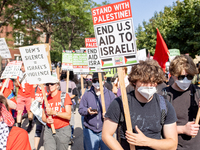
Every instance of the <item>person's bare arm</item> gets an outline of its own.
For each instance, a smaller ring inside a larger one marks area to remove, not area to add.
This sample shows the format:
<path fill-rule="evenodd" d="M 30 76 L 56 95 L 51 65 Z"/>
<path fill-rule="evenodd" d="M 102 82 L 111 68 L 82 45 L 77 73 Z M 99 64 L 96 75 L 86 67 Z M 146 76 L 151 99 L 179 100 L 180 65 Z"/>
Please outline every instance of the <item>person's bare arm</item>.
<path fill-rule="evenodd" d="M 119 143 L 113 136 L 113 135 L 115 132 L 117 128 L 118 124 L 107 118 L 105 118 L 103 126 L 102 135 L 102 139 L 107 146 L 108 146 L 110 150 L 123 150 L 123 149 Z"/>
<path fill-rule="evenodd" d="M 135 145 L 138 146 L 145 146 L 149 147 L 153 149 L 166 150 L 176 150 L 178 141 L 177 135 L 178 136 L 177 132 L 177 128 L 176 123 L 171 123 L 173 124 L 164 125 L 163 130 L 164 135 L 164 139 L 154 139 L 147 137 L 141 132 L 137 126 L 135 128 L 138 133 L 132 133 L 127 131 L 126 133 L 126 137 L 129 144 Z"/>
<path fill-rule="evenodd" d="M 65 111 L 67 112 L 59 112 L 58 110 L 58 112 L 50 108 L 46 108 L 46 111 L 48 115 L 54 115 L 61 118 L 69 120 L 71 119 L 71 105 L 66 105 L 65 107 Z"/>
<path fill-rule="evenodd" d="M 72 99 L 77 95 L 73 95 L 69 97 L 71 98 Z"/>
<path fill-rule="evenodd" d="M 16 103 L 15 103 L 12 101 L 8 99 L 7 98 L 7 102 L 10 109 L 16 109 L 17 107 Z"/>
<path fill-rule="evenodd" d="M 42 121 L 46 123 L 47 123 L 47 120 L 46 115 L 44 109 L 42 111 Z"/>

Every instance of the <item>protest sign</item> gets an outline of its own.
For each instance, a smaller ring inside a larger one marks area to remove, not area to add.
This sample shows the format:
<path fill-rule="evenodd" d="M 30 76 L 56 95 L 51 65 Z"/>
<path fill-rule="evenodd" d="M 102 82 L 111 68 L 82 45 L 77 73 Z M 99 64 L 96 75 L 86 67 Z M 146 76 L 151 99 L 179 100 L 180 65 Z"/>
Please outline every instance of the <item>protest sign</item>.
<path fill-rule="evenodd" d="M 97 46 L 96 38 L 85 38 L 85 47 L 88 48 L 96 48 Z"/>
<path fill-rule="evenodd" d="M 137 63 L 137 58 L 136 51 L 137 53 L 134 31 L 130 1 L 128 0 L 108 5 L 95 8 L 92 9 L 93 22 L 94 26 L 95 35 L 97 40 L 98 50 L 101 61 L 101 68 L 108 68 L 124 66 L 130 65 L 136 63 Z"/>
<path fill-rule="evenodd" d="M 11 56 L 10 51 L 4 38 L 0 38 L 0 54 L 2 58 L 11 58 Z"/>
<path fill-rule="evenodd" d="M 73 69 L 74 73 L 79 74 L 88 74 L 89 72 L 88 61 L 87 56 L 86 49 L 82 49 L 82 48 L 79 50 L 74 50 L 72 51 L 72 55 Z"/>
<path fill-rule="evenodd" d="M 11 61 L 13 62 L 9 62 L 3 72 L 1 76 L 1 79 L 9 78 L 16 79 L 17 77 L 18 76 L 19 76 L 20 71 L 22 63 L 22 61 Z"/>
<path fill-rule="evenodd" d="M 180 50 L 178 49 L 169 49 L 170 55 L 169 54 L 170 60 L 171 62 L 175 57 L 180 55 Z"/>
<path fill-rule="evenodd" d="M 52 71 L 51 62 L 50 51 L 50 47 L 49 43 L 44 43 L 46 44 L 33 44 L 36 45 L 44 45 L 45 47 L 45 48 L 47 55 L 48 60 L 50 67 L 50 71 Z"/>
<path fill-rule="evenodd" d="M 141 60 L 145 61 L 147 59 L 146 50 L 147 49 L 141 49 L 143 50 L 139 50 L 137 53 L 138 59 L 138 61 Z"/>
<path fill-rule="evenodd" d="M 101 65 L 100 61 L 101 61 L 99 57 L 98 49 L 96 48 L 81 48 L 85 50 L 86 50 L 87 54 L 88 62 L 88 64 L 90 72 L 101 72 Z"/>
<path fill-rule="evenodd" d="M 63 50 L 62 55 L 62 70 L 66 70 L 70 71 L 73 70 L 72 54 L 72 50 Z"/>
<path fill-rule="evenodd" d="M 51 76 L 50 67 L 48 61 L 46 52 L 45 47 L 44 45 L 36 45 L 34 46 L 21 47 L 19 48 L 21 55 L 22 59 L 24 63 L 26 73 L 27 77 L 27 82 L 30 84 L 42 84 L 47 83 L 51 80 Z"/>

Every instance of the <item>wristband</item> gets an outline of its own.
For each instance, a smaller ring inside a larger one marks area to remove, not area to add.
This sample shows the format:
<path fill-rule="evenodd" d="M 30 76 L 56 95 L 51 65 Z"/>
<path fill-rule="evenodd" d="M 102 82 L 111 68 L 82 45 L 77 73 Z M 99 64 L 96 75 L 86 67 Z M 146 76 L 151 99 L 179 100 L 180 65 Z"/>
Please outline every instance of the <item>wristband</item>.
<path fill-rule="evenodd" d="M 58 112 L 56 112 L 56 117 L 58 114 Z"/>

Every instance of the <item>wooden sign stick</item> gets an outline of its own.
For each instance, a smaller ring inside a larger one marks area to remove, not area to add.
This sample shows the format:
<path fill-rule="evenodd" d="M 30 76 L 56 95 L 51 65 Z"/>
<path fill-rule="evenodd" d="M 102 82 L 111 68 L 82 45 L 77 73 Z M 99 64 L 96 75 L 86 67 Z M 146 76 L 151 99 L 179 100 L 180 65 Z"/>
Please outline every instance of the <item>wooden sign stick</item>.
<path fill-rule="evenodd" d="M 60 79 L 59 76 L 60 76 L 59 67 L 57 65 L 56 72 L 58 80 Z"/>
<path fill-rule="evenodd" d="M 129 107 L 128 102 L 126 89 L 124 79 L 123 72 L 123 68 L 117 68 L 119 79 L 120 86 L 122 99 L 124 111 L 126 124 L 127 128 L 128 131 L 133 132 L 131 120 Z M 135 146 L 134 145 L 130 145 L 130 150 L 135 150 Z"/>
<path fill-rule="evenodd" d="M 48 103 L 45 91 L 44 86 L 43 84 L 40 84 L 41 90 L 42 88 L 42 93 L 43 95 L 46 108 L 50 108 L 48 104 Z M 55 134 L 56 134 L 56 133 L 55 129 L 54 124 L 51 124 L 52 133 Z M 53 116 L 48 116 L 51 117 Z"/>
<path fill-rule="evenodd" d="M 67 75 L 66 86 L 66 93 L 68 93 L 68 89 L 69 81 L 69 71 L 67 71 Z"/>
<path fill-rule="evenodd" d="M 6 79 L 2 87 L 0 92 L 3 93 L 4 90 L 9 80 L 9 78 L 6 78 Z"/>
<path fill-rule="evenodd" d="M 104 93 L 102 81 L 102 73 L 100 72 L 98 72 L 99 81 L 100 87 L 101 97 L 102 109 L 104 115 L 106 112 L 105 104 Z"/>
<path fill-rule="evenodd" d="M 200 107 L 199 107 L 195 121 L 195 124 L 199 124 L 200 116 Z M 192 138 L 195 138 L 195 136 L 192 136 Z"/>

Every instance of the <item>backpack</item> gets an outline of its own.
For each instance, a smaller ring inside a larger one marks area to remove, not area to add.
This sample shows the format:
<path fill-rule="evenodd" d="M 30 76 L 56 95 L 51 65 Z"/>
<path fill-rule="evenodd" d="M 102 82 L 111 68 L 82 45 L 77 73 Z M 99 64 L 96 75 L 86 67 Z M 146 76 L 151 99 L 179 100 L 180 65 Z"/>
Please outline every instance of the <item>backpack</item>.
<path fill-rule="evenodd" d="M 165 101 L 165 98 L 161 95 L 157 94 L 158 98 L 159 99 L 156 98 L 158 101 L 160 109 L 161 115 L 161 120 L 160 124 L 163 126 L 167 115 L 168 109 L 167 110 L 167 105 Z M 124 120 L 124 116 L 123 118 L 122 112 L 123 108 L 122 110 L 123 105 L 121 105 L 121 109 L 120 122 L 123 122 Z"/>

